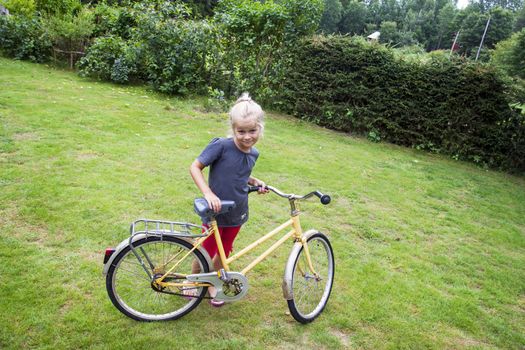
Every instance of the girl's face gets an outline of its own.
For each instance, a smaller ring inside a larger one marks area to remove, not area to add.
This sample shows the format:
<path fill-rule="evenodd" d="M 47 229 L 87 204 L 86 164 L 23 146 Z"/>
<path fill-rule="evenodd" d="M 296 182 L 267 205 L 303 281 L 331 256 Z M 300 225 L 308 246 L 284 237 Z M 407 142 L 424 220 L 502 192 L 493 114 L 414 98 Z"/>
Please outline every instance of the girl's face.
<path fill-rule="evenodd" d="M 234 142 L 239 149 L 244 152 L 250 152 L 251 148 L 258 140 L 260 136 L 260 128 L 257 123 L 256 118 L 250 118 L 238 120 L 233 123 Z"/>

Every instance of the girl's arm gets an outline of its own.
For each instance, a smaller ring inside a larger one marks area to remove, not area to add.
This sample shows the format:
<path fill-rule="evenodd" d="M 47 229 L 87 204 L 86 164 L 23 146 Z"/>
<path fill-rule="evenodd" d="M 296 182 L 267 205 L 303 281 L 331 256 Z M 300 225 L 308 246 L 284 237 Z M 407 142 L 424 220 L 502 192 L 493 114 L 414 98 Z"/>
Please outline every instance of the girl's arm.
<path fill-rule="evenodd" d="M 220 200 L 213 192 L 210 188 L 205 179 L 202 172 L 205 167 L 206 166 L 196 159 L 190 166 L 190 173 L 194 182 L 202 193 L 207 201 L 209 205 L 215 212 L 219 212 L 221 208 L 221 204 Z"/>

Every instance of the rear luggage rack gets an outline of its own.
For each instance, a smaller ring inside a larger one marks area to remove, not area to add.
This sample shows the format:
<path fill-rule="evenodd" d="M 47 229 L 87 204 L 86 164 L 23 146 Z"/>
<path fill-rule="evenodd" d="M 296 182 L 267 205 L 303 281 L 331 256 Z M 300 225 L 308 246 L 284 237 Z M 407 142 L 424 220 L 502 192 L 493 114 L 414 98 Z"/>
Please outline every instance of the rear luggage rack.
<path fill-rule="evenodd" d="M 166 234 L 186 238 L 198 238 L 207 236 L 208 232 L 208 227 L 185 222 L 179 222 L 160 220 L 140 219 L 132 222 L 130 229 L 130 235 L 133 236 L 138 234 L 155 235 L 161 236 Z"/>

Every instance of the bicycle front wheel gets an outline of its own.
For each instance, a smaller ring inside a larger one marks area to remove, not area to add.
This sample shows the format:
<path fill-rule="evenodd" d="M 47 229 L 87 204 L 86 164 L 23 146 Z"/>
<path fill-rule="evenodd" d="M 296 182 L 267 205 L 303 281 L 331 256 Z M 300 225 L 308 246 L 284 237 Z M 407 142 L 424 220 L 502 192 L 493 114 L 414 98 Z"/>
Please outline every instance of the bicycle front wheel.
<path fill-rule="evenodd" d="M 201 272 L 209 272 L 209 267 L 207 261 L 199 251 L 195 250 L 183 260 L 179 262 L 193 247 L 190 243 L 177 237 L 167 236 L 149 236 L 133 243 L 134 251 L 128 246 L 121 251 L 115 259 L 109 269 L 106 278 L 106 289 L 113 304 L 123 313 L 129 317 L 141 321 L 154 321 L 173 320 L 181 317 L 193 310 L 202 300 L 207 291 L 207 287 L 194 287 L 192 293 L 193 297 L 185 296 L 182 286 L 170 286 L 161 288 L 152 283 L 154 279 L 164 275 L 173 267 L 175 263 L 179 263 L 178 267 L 164 278 L 164 282 L 170 282 L 179 284 L 185 281 L 185 276 L 192 273 L 192 264 L 199 264 Z"/>
<path fill-rule="evenodd" d="M 306 242 L 314 271 L 310 269 L 305 251 L 304 246 L 297 252 L 295 257 L 290 260 L 294 262 L 292 279 L 291 283 L 293 295 L 292 299 L 287 301 L 291 314 L 298 322 L 305 323 L 312 322 L 324 309 L 328 301 L 331 291 L 334 277 L 335 265 L 333 251 L 330 243 L 328 239 L 324 234 L 317 232 L 308 238 Z"/>

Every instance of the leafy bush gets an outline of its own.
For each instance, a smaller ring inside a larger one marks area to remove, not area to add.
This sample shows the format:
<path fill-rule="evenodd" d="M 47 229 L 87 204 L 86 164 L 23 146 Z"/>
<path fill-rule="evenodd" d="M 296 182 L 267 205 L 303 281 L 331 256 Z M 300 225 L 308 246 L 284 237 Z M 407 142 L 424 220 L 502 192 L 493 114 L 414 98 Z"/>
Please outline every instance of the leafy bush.
<path fill-rule="evenodd" d="M 439 55 L 431 56 L 427 62 L 406 61 L 396 58 L 392 50 L 380 45 L 367 43 L 363 39 L 336 36 L 324 37 L 317 36 L 303 41 L 296 48 L 294 69 L 289 71 L 283 92 L 289 111 L 300 117 L 334 129 L 363 133 L 374 141 L 383 140 L 398 144 L 449 154 L 458 159 L 463 159 L 486 165 L 525 171 L 525 130 L 524 117 L 509 107 L 508 90 L 496 71 L 488 66 L 460 60 L 445 60 Z"/>
<path fill-rule="evenodd" d="M 43 24 L 47 31 L 49 36 L 57 48 L 68 51 L 83 51 L 95 28 L 93 12 L 86 8 L 84 8 L 75 15 L 69 14 L 64 15 L 46 16 L 43 20 Z"/>
<path fill-rule="evenodd" d="M 51 52 L 51 41 L 42 27 L 40 20 L 37 18 L 29 18 L 22 16 L 11 15 L 13 16 L 0 16 L 0 50 L 6 55 L 19 59 L 25 59 L 38 62 L 43 62 L 49 59 Z"/>
<path fill-rule="evenodd" d="M 209 62 L 213 61 L 210 56 L 216 55 L 217 45 L 217 34 L 213 25 L 206 21 L 196 21 L 188 20 L 189 14 L 185 4 L 166 1 L 137 3 L 130 8 L 119 8 L 115 11 L 103 5 L 95 8 L 96 30 L 100 33 L 106 33 L 107 37 L 97 38 L 79 65 L 81 74 L 122 83 L 138 79 L 150 82 L 155 89 L 168 93 L 186 94 L 190 92 L 205 92 L 209 82 Z"/>
<path fill-rule="evenodd" d="M 229 101 L 225 97 L 224 92 L 218 89 L 213 89 L 210 87 L 208 87 L 208 96 L 203 105 L 205 111 L 208 112 L 223 113 L 228 111 L 230 105 Z"/>
<path fill-rule="evenodd" d="M 104 3 L 102 3 L 97 5 L 94 9 L 95 22 L 94 35 L 95 37 L 115 35 L 125 39 L 130 39 L 132 34 L 133 28 L 137 27 L 137 19 L 139 16 L 137 12 L 134 8 L 109 6 Z"/>
<path fill-rule="evenodd" d="M 37 11 L 42 14 L 53 15 L 70 15 L 81 9 L 82 5 L 80 0 L 36 0 L 36 5 Z"/>
<path fill-rule="evenodd" d="M 204 93 L 209 80 L 206 64 L 209 56 L 212 55 L 217 46 L 217 34 L 213 26 L 206 20 L 201 21 L 183 20 L 186 13 L 183 7 L 172 7 L 171 3 L 166 3 L 163 8 L 144 12 L 134 33 L 132 40 L 140 46 L 140 64 L 148 81 L 158 90 L 167 93 L 186 94 L 190 92 Z"/>
<path fill-rule="evenodd" d="M 93 44 L 89 48 L 86 55 L 80 59 L 78 66 L 79 72 L 82 76 L 91 76 L 101 79 L 114 81 L 120 83 L 124 83 L 134 79 L 137 71 L 136 60 L 136 53 L 133 47 L 130 47 L 126 41 L 119 37 L 105 37 L 97 38 Z"/>
<path fill-rule="evenodd" d="M 0 0 L 0 4 L 7 8 L 11 14 L 15 15 L 19 15 L 31 18 L 35 15 L 36 5 L 34 0 Z"/>

